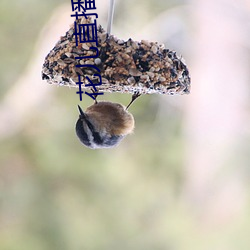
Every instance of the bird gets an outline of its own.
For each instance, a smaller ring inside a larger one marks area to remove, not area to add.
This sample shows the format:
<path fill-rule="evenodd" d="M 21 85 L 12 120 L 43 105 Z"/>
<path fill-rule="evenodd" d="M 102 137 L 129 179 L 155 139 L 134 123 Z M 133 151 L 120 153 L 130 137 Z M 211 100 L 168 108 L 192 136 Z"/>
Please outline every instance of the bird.
<path fill-rule="evenodd" d="M 125 136 L 133 132 L 135 125 L 134 117 L 128 110 L 129 107 L 140 94 L 136 92 L 132 97 L 132 99 L 128 106 L 126 107 L 121 104 L 108 101 L 101 101 L 97 102 L 96 99 L 94 104 L 87 108 L 85 112 L 82 109 L 78 104 L 78 109 L 80 114 L 75 126 L 76 134 L 83 145 L 91 149 L 110 148 L 117 146 Z"/>

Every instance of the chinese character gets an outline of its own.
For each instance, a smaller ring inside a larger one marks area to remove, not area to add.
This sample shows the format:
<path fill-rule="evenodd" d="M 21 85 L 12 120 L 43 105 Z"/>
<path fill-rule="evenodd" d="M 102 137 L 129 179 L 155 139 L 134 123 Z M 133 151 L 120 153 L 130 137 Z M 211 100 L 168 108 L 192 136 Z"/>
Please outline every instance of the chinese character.
<path fill-rule="evenodd" d="M 96 46 L 98 46 L 97 29 L 96 19 L 95 21 L 94 19 L 94 23 L 80 24 L 78 24 L 78 26 L 79 30 L 77 32 L 77 25 L 75 20 L 75 34 L 74 32 L 76 42 L 76 46 L 78 46 L 78 37 L 80 43 L 88 43 L 95 42 L 96 44 Z"/>
<path fill-rule="evenodd" d="M 79 94 L 80 100 L 81 102 L 82 100 L 82 94 L 84 94 L 84 93 L 81 88 L 81 85 L 84 83 L 81 82 L 81 78 L 79 74 L 78 75 L 78 82 L 75 83 L 78 85 L 79 85 L 79 91 L 76 92 L 76 94 Z"/>
<path fill-rule="evenodd" d="M 98 76 L 100 80 L 100 82 L 98 83 L 93 83 L 87 75 L 86 78 L 90 83 L 91 84 L 86 84 L 85 87 L 93 87 L 92 90 L 93 93 L 90 93 L 82 91 L 82 86 L 83 82 L 81 82 L 81 77 L 78 73 L 78 82 L 75 83 L 78 85 L 79 85 L 79 91 L 76 92 L 76 94 L 79 94 L 80 100 L 81 102 L 82 100 L 82 96 L 84 93 L 90 97 L 94 100 L 96 100 L 96 96 L 98 95 L 102 95 L 105 93 L 102 93 L 98 92 L 98 89 L 96 89 L 96 85 L 97 86 L 103 85 L 102 84 L 101 76 L 98 74 L 94 74 L 94 76 Z"/>
<path fill-rule="evenodd" d="M 98 89 L 96 89 L 96 86 L 98 86 L 102 85 L 102 81 L 101 76 L 102 75 L 96 74 L 93 75 L 99 77 L 100 82 L 94 83 L 92 82 L 88 76 L 86 76 L 86 78 L 90 83 L 91 84 L 86 84 L 85 87 L 93 87 L 92 89 L 93 93 L 91 93 L 85 92 L 85 94 L 89 96 L 93 99 L 96 100 L 96 97 L 97 95 L 101 95 L 105 94 L 103 93 L 98 92 Z M 96 80 L 95 78 L 94 80 Z M 93 97 L 94 95 L 95 97 Z"/>
<path fill-rule="evenodd" d="M 80 0 L 76 0 L 78 1 L 71 0 L 72 7 L 72 11 L 76 11 L 76 9 L 79 13 L 81 10 L 82 9 L 84 13 L 87 9 L 88 10 L 96 9 L 95 4 L 95 0 L 86 0 L 84 1 Z M 84 7 L 83 5 L 84 3 Z M 75 6 L 76 4 L 76 8 Z"/>
<path fill-rule="evenodd" d="M 94 76 L 98 76 L 100 81 L 99 83 L 93 83 L 87 75 L 86 78 L 90 83 L 91 84 L 86 84 L 85 87 L 93 87 L 94 91 L 95 92 L 99 91 L 96 89 L 96 86 L 98 86 L 102 85 L 102 82 L 101 75 L 97 74 L 94 74 Z"/>
<path fill-rule="evenodd" d="M 93 23 L 78 24 L 75 20 L 74 27 L 75 28 L 74 32 L 76 44 L 76 48 L 78 45 L 78 43 L 96 43 L 96 47 L 89 47 L 97 53 L 90 56 L 83 56 L 75 57 L 75 59 L 98 58 L 99 54 L 98 48 L 97 25 L 96 20 L 94 20 Z M 75 17 L 77 21 L 81 15 L 87 19 L 89 15 L 90 16 L 95 16 L 96 19 L 99 16 L 95 13 L 84 13 L 88 10 L 96 9 L 95 0 L 71 0 L 72 11 L 76 13 L 70 16 Z M 85 87 L 91 87 L 92 93 L 85 92 L 85 94 L 89 96 L 96 101 L 97 95 L 103 95 L 103 93 L 99 93 L 96 87 L 102 85 L 102 80 L 100 74 L 95 74 L 92 76 L 99 77 L 99 81 L 95 78 L 91 81 L 87 75 L 86 78 L 89 82 L 89 84 L 86 84 Z M 82 101 L 82 94 L 84 94 L 84 91 L 82 91 L 82 86 L 83 82 L 81 82 L 81 77 L 78 73 L 78 82 L 75 83 L 79 86 L 79 91 L 75 92 L 80 95 L 80 101 Z M 76 65 L 76 67 L 88 67 L 93 68 L 100 73 L 100 69 L 94 65 L 88 64 L 83 65 Z"/>

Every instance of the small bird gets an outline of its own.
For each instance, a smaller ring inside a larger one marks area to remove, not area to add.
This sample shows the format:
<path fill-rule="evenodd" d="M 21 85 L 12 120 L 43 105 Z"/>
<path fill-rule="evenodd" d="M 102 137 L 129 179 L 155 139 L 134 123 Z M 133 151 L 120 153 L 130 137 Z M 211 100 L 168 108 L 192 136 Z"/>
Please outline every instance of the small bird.
<path fill-rule="evenodd" d="M 134 126 L 134 119 L 131 113 L 127 111 L 128 108 L 132 103 L 140 94 L 134 94 L 131 101 L 127 107 L 124 106 L 118 103 L 114 103 L 106 101 L 95 102 L 94 104 L 87 108 L 85 113 L 78 104 L 78 107 L 80 114 L 75 127 L 76 133 L 82 144 L 89 148 L 93 149 L 104 148 L 110 148 L 118 145 L 121 140 L 127 135 L 133 132 Z"/>

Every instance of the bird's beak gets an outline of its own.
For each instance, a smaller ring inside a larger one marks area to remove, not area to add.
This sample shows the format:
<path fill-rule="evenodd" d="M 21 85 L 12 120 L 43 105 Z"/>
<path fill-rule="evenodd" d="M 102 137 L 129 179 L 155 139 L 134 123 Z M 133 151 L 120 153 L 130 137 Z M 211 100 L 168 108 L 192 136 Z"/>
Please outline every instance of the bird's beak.
<path fill-rule="evenodd" d="M 80 115 L 81 118 L 86 118 L 85 114 L 79 105 L 78 104 L 78 108 Z"/>

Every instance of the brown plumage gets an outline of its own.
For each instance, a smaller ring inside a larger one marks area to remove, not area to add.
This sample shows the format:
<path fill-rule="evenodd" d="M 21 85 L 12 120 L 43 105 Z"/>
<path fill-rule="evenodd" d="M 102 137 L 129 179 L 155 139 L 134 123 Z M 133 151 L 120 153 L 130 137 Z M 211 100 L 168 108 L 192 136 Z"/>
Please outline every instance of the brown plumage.
<path fill-rule="evenodd" d="M 118 145 L 121 140 L 127 135 L 133 132 L 134 126 L 134 118 L 127 110 L 123 105 L 116 103 L 109 102 L 105 101 L 100 101 L 87 108 L 84 113 L 80 106 L 78 107 L 80 114 L 76 124 L 76 133 L 79 139 L 85 146 L 93 149 L 102 148 L 110 148 Z M 132 98 L 131 104 L 134 100 Z"/>
<path fill-rule="evenodd" d="M 90 120 L 97 130 L 98 131 L 104 131 L 104 130 L 108 133 L 112 135 L 126 135 L 132 133 L 134 128 L 134 120 L 133 116 L 129 113 L 123 105 L 106 101 L 102 101 L 92 105 L 92 106 L 88 107 L 85 112 L 86 116 L 88 116 Z"/>

